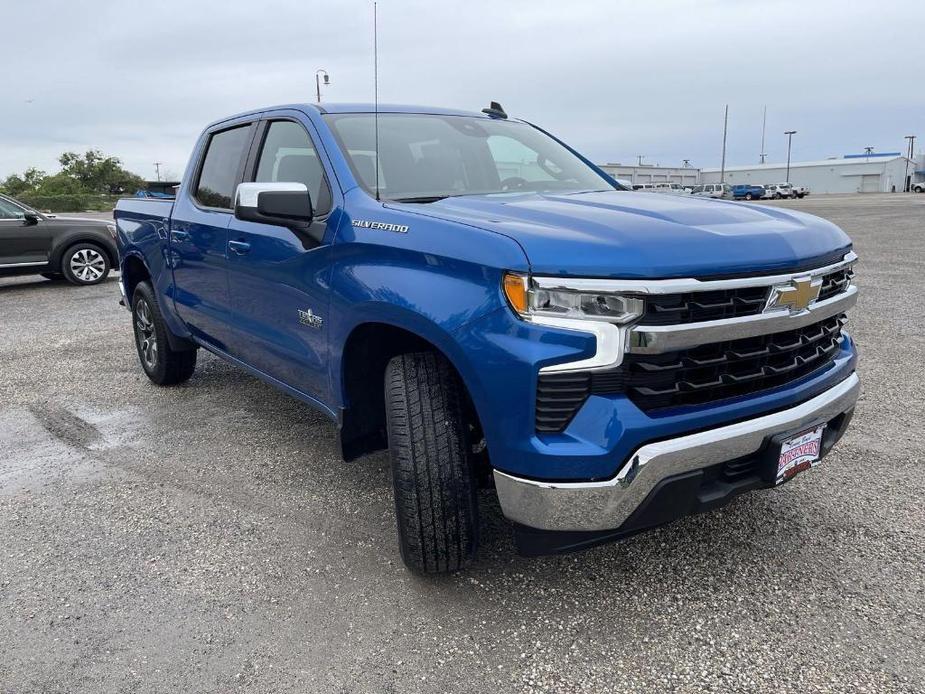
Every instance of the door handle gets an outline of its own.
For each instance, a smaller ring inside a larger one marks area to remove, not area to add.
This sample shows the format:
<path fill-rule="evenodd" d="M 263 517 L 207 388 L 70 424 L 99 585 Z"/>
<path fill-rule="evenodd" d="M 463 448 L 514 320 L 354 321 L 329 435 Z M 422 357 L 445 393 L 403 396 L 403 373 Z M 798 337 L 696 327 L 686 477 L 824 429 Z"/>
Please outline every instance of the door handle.
<path fill-rule="evenodd" d="M 173 229 L 175 230 L 171 230 L 171 238 L 175 241 L 187 241 L 190 239 L 190 235 L 188 231 L 179 230 Z"/>
<path fill-rule="evenodd" d="M 231 251 L 239 255 L 244 255 L 248 253 L 250 249 L 250 244 L 246 242 L 232 240 L 228 242 L 228 246 Z"/>

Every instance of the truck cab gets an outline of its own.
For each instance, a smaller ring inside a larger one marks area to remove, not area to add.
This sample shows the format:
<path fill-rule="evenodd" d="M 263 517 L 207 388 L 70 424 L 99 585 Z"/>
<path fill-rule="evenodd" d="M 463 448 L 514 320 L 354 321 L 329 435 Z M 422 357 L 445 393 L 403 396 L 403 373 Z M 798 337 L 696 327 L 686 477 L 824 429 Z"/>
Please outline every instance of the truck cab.
<path fill-rule="evenodd" d="M 480 113 L 431 107 L 297 104 L 256 110 L 217 121 L 202 131 L 175 200 L 122 199 L 115 210 L 124 305 L 129 308 L 140 367 L 154 384 L 170 387 L 193 380 L 199 351 L 206 350 L 312 406 L 331 419 L 345 461 L 386 448 L 392 464 L 399 548 L 408 567 L 426 573 L 458 570 L 474 557 L 479 543 L 479 488 L 493 489 L 523 554 L 569 551 L 622 537 L 722 504 L 744 491 L 777 486 L 819 463 L 847 428 L 859 390 L 854 343 L 845 329 L 846 313 L 856 301 L 851 240 L 836 226 L 804 213 L 688 196 L 652 195 L 624 190 L 580 153 L 532 123 L 510 117 L 495 103 Z"/>

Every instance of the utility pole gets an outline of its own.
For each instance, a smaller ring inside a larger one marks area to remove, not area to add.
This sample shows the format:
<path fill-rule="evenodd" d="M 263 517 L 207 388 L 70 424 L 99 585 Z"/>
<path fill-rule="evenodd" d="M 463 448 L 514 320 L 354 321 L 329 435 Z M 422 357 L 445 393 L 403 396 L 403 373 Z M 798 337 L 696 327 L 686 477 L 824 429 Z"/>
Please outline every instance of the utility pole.
<path fill-rule="evenodd" d="M 766 162 L 765 141 L 766 129 L 766 122 L 767 108 L 765 105 L 763 113 L 763 119 L 762 130 L 760 155 L 760 164 L 765 164 Z"/>
<path fill-rule="evenodd" d="M 909 192 L 911 188 L 910 183 L 911 183 L 908 171 L 909 163 L 914 157 L 914 142 L 917 136 L 913 135 L 904 136 L 909 142 L 908 151 L 908 155 L 906 159 L 903 192 Z"/>
<path fill-rule="evenodd" d="M 160 166 L 163 164 L 160 162 L 154 162 L 154 164 L 156 171 L 156 179 L 159 183 L 161 179 L 160 176 Z"/>
<path fill-rule="evenodd" d="M 727 141 L 728 119 L 728 103 L 726 106 L 725 104 L 723 138 L 721 167 L 721 176 L 720 183 L 725 183 L 725 172 L 726 150 Z"/>
<path fill-rule="evenodd" d="M 873 153 L 874 147 L 870 146 L 864 148 L 866 154 L 868 158 Z"/>
<path fill-rule="evenodd" d="M 637 157 L 637 166 L 643 166 L 643 165 L 642 161 L 645 156 L 644 154 L 638 154 Z"/>
<path fill-rule="evenodd" d="M 787 158 L 786 179 L 785 183 L 790 184 L 789 178 L 791 158 L 791 151 L 792 135 L 798 131 L 785 131 L 784 134 L 788 136 L 788 151 Z"/>

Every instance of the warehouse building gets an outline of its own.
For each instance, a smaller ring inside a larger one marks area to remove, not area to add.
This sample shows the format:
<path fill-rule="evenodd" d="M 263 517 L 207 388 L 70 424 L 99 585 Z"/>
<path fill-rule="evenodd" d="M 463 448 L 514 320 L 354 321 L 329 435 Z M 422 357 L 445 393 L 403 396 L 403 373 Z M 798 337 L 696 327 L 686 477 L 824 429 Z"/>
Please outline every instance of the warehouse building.
<path fill-rule="evenodd" d="M 806 186 L 813 193 L 855 193 L 903 191 L 906 174 L 912 174 L 912 166 L 907 167 L 907 158 L 899 152 L 878 154 L 851 154 L 838 158 L 806 162 L 791 162 L 789 182 L 795 185 Z M 725 182 L 731 185 L 742 184 L 753 184 L 758 185 L 787 182 L 787 167 L 784 163 L 726 167 L 725 172 Z M 721 181 L 721 170 L 717 168 L 702 169 L 702 183 L 715 183 Z"/>
<path fill-rule="evenodd" d="M 609 163 L 599 165 L 602 169 L 614 178 L 629 181 L 634 184 L 657 183 L 663 182 L 678 183 L 684 186 L 694 186 L 700 182 L 700 169 L 688 166 L 674 167 L 644 164 L 634 165 L 622 165 L 618 163 Z"/>

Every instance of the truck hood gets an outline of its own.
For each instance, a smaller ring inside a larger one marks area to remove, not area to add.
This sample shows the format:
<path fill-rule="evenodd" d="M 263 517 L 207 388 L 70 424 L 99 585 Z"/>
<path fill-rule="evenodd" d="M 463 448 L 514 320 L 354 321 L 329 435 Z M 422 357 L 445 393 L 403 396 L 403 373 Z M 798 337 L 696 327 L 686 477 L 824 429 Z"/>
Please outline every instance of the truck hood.
<path fill-rule="evenodd" d="M 808 268 L 818 260 L 820 265 L 851 246 L 850 238 L 836 226 L 818 217 L 781 208 L 712 199 L 619 191 L 560 194 L 510 194 L 452 197 L 428 205 L 394 204 L 395 207 L 500 233 L 514 239 L 525 251 L 532 271 L 538 274 L 625 278 L 707 277 L 769 273 Z"/>

